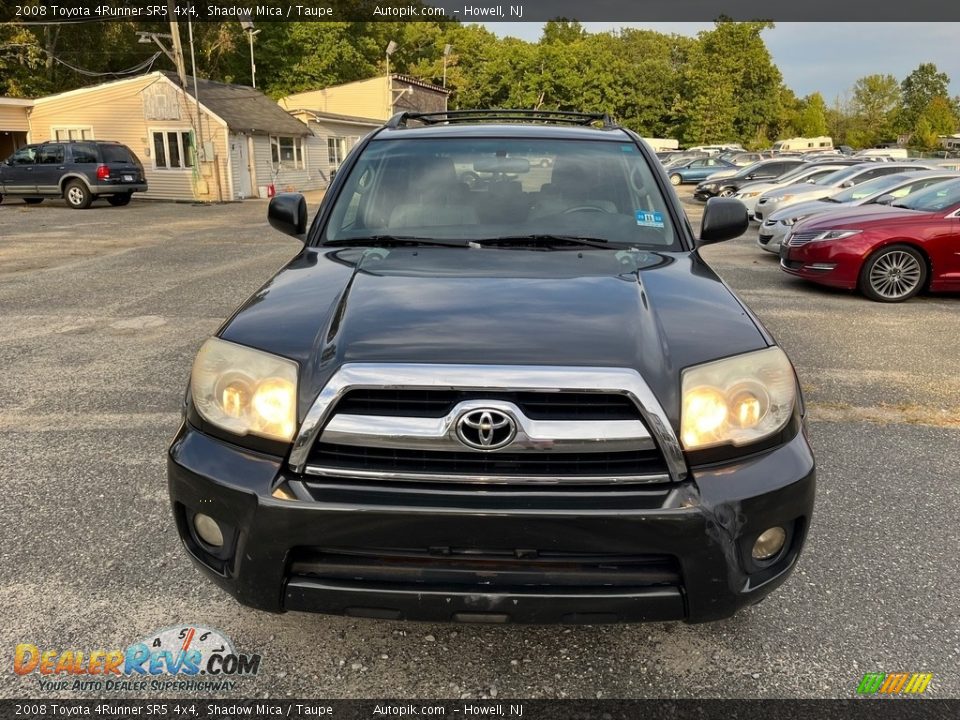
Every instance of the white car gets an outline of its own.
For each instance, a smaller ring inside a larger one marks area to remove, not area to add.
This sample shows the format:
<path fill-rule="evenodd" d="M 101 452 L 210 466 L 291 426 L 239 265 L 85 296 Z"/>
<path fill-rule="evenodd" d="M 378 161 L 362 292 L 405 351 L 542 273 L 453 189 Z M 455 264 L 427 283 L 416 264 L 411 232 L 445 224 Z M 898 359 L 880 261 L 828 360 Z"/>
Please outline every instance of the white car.
<path fill-rule="evenodd" d="M 800 203 L 776 211 L 766 219 L 759 229 L 758 244 L 761 249 L 778 254 L 782 242 L 792 231 L 795 224 L 813 216 L 844 208 L 878 204 L 888 204 L 935 184 L 960 177 L 959 173 L 940 170 L 930 171 L 919 170 L 883 176 L 843 190 L 827 198 Z"/>
<path fill-rule="evenodd" d="M 931 170 L 937 168 L 913 162 L 889 163 L 866 162 L 838 170 L 811 183 L 800 183 L 776 188 L 765 192 L 757 199 L 754 214 L 757 219 L 762 221 L 778 210 L 798 203 L 827 197 L 841 190 L 881 176 L 914 170 Z"/>
<path fill-rule="evenodd" d="M 847 166 L 843 164 L 826 163 L 803 165 L 788 174 L 776 179 L 749 183 L 741 187 L 734 197 L 740 200 L 747 208 L 749 216 L 753 219 L 757 201 L 764 192 L 779 187 L 805 182 L 809 183 L 819 178 L 823 177 Z"/>

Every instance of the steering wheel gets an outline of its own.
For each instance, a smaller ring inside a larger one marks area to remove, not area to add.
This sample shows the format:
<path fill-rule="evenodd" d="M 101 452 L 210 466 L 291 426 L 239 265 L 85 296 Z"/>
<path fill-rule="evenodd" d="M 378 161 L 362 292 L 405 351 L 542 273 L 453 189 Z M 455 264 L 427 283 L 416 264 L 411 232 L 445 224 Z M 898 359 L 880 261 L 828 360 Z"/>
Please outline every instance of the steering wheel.
<path fill-rule="evenodd" d="M 607 214 L 610 212 L 605 208 L 595 205 L 586 204 L 569 208 L 563 211 L 563 215 L 581 212 L 597 212 Z"/>

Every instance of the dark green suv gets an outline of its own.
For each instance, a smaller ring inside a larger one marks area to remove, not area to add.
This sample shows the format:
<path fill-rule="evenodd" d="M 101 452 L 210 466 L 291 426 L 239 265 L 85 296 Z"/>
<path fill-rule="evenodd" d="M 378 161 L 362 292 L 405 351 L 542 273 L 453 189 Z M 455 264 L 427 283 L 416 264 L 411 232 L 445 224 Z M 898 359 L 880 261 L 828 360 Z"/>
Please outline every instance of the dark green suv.
<path fill-rule="evenodd" d="M 128 205 L 134 192 L 145 192 L 148 188 L 142 163 L 128 147 L 119 143 L 104 141 L 77 141 L 73 142 L 49 142 L 24 146 L 0 164 L 0 201 L 5 196 L 20 196 L 29 204 L 38 204 L 48 197 L 63 197 L 70 208 L 85 209 L 95 200 L 104 196 L 111 205 L 118 206 Z"/>

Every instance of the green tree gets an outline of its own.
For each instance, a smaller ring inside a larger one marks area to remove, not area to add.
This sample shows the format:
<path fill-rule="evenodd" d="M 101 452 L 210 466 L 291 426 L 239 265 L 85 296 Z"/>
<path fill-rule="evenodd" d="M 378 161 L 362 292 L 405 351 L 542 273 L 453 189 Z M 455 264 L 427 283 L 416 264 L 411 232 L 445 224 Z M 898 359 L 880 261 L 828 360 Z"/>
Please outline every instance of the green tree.
<path fill-rule="evenodd" d="M 848 135 L 851 144 L 862 147 L 871 147 L 892 139 L 895 135 L 894 123 L 900 100 L 900 86 L 892 75 L 874 74 L 858 79 L 853 88 L 852 110 L 854 115 Z"/>
<path fill-rule="evenodd" d="M 713 142 L 736 139 L 748 141 L 769 135 L 769 129 L 776 129 L 781 115 L 780 96 L 782 77 L 761 37 L 761 32 L 774 26 L 768 22 L 738 22 L 719 21 L 713 30 L 700 33 L 697 44 L 689 52 L 684 74 L 683 97 L 679 107 L 688 118 L 683 129 L 686 142 Z"/>
<path fill-rule="evenodd" d="M 926 108 L 922 111 L 915 124 L 911 139 L 911 145 L 923 150 L 932 150 L 938 147 L 939 136 L 955 133 L 958 126 L 958 119 L 952 104 L 946 97 L 936 96 L 931 99 Z"/>
<path fill-rule="evenodd" d="M 803 105 L 798 118 L 799 134 L 804 137 L 816 137 L 826 135 L 828 131 L 826 115 L 826 105 L 821 94 L 817 92 L 804 98 Z"/>
<path fill-rule="evenodd" d="M 902 132 L 909 132 L 914 129 L 916 122 L 935 97 L 950 98 L 948 89 L 950 80 L 946 73 L 939 72 L 935 64 L 931 63 L 922 63 L 901 82 L 902 108 L 898 118 L 898 129 Z"/>

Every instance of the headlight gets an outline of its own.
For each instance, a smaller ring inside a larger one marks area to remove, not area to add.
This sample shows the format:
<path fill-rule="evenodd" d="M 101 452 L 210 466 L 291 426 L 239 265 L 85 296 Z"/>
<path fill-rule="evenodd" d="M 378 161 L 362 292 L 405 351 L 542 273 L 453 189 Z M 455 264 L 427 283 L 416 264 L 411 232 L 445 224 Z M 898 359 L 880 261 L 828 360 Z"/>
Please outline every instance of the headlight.
<path fill-rule="evenodd" d="M 853 229 L 851 230 L 830 230 L 820 233 L 814 237 L 811 241 L 836 240 L 842 239 L 861 233 L 863 230 Z"/>
<path fill-rule="evenodd" d="M 708 190 L 711 191 L 717 189 L 717 184 L 712 182 L 710 183 L 702 183 L 699 187 L 704 190 Z"/>
<path fill-rule="evenodd" d="M 296 426 L 297 364 L 287 359 L 212 337 L 203 344 L 194 362 L 191 379 L 191 389 L 194 406 L 205 420 L 222 429 L 240 436 L 251 434 L 275 440 L 292 441 Z"/>
<path fill-rule="evenodd" d="M 792 226 L 797 223 L 809 216 L 810 215 L 803 215 L 794 217 L 781 219 L 781 223 L 786 226 Z"/>
<path fill-rule="evenodd" d="M 791 194 L 786 194 L 784 195 L 776 196 L 769 199 L 773 202 L 782 202 L 790 199 L 795 196 Z"/>
<path fill-rule="evenodd" d="M 752 198 L 757 196 L 761 194 L 761 191 L 749 191 L 747 192 L 737 193 L 736 197 L 745 198 Z"/>
<path fill-rule="evenodd" d="M 796 379 L 791 365 L 784 352 L 778 346 L 688 368 L 682 372 L 682 386 L 681 439 L 686 450 L 696 450 L 726 443 L 741 446 L 763 439 L 781 430 L 791 418 L 796 398 Z"/>

